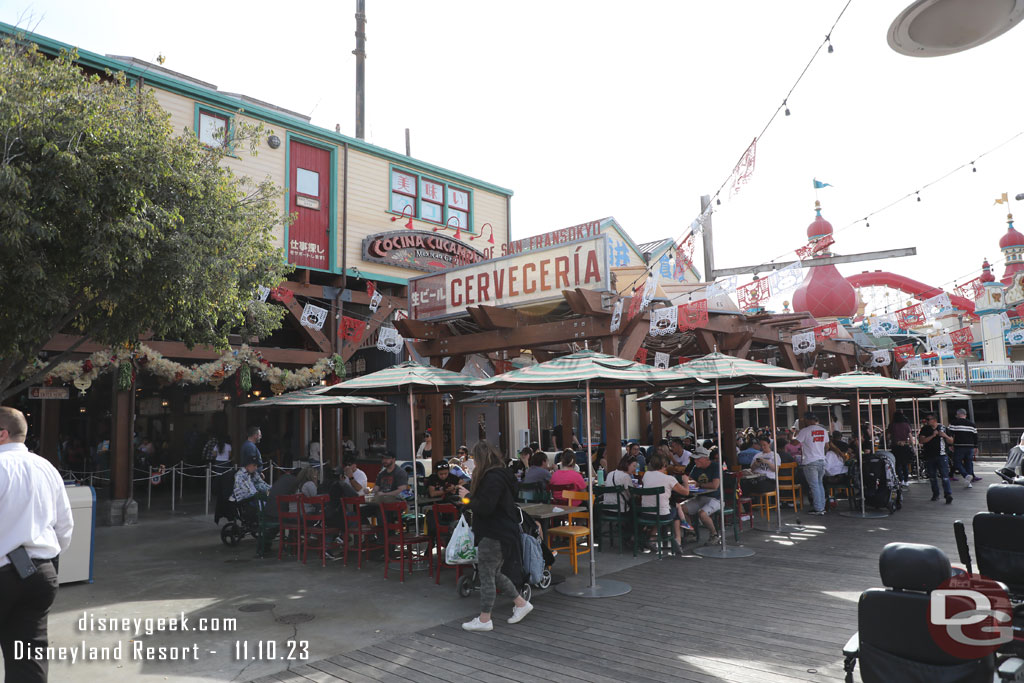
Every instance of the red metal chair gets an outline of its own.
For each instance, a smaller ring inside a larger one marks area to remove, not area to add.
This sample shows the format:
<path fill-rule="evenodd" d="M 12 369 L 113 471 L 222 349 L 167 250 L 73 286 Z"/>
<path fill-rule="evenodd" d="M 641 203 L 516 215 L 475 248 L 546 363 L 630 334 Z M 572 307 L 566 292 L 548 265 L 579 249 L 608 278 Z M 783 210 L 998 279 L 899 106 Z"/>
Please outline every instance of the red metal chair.
<path fill-rule="evenodd" d="M 276 498 L 278 510 L 279 528 L 279 538 L 280 536 L 278 559 L 282 559 L 282 554 L 286 546 L 295 546 L 296 561 L 301 553 L 302 529 L 302 508 L 299 504 L 302 495 L 296 494 L 294 495 L 281 495 Z M 296 511 L 290 511 L 293 504 Z M 290 532 L 290 536 L 285 532 Z"/>
<path fill-rule="evenodd" d="M 445 561 L 445 554 L 446 542 L 458 522 L 460 515 L 455 505 L 442 503 L 433 505 L 432 510 L 435 526 L 435 533 L 434 546 L 437 551 L 437 560 L 434 571 L 435 583 L 439 586 L 441 567 L 453 567 L 456 571 L 456 583 L 460 579 L 463 564 L 451 565 Z M 441 518 L 451 520 L 447 523 L 443 522 Z"/>
<path fill-rule="evenodd" d="M 345 527 L 343 535 L 346 539 L 343 564 L 347 566 L 347 558 L 350 551 L 354 549 L 357 553 L 358 567 L 361 569 L 364 554 L 380 549 L 382 545 L 373 541 L 374 533 L 374 527 L 364 522 L 361 516 L 362 506 L 366 504 L 364 496 L 342 498 L 343 523 Z"/>
<path fill-rule="evenodd" d="M 428 535 L 406 535 L 403 516 L 409 508 L 405 502 L 380 503 L 381 513 L 378 527 L 383 533 L 385 555 L 384 560 L 384 575 L 387 579 L 389 565 L 392 560 L 391 553 L 392 548 L 397 548 L 399 552 L 400 570 L 400 580 L 404 583 L 405 567 L 407 560 L 411 573 L 413 560 L 412 545 L 426 544 L 426 556 L 431 570 L 433 574 L 433 564 L 431 556 L 433 541 Z"/>
<path fill-rule="evenodd" d="M 300 496 L 300 503 L 302 526 L 302 560 L 305 565 L 309 550 L 320 551 L 322 566 L 326 566 L 326 552 L 329 541 L 340 533 L 339 529 L 326 527 L 326 509 L 330 499 L 328 495 L 312 496 L 312 497 Z M 313 511 L 305 510 L 309 506 L 315 506 Z"/>

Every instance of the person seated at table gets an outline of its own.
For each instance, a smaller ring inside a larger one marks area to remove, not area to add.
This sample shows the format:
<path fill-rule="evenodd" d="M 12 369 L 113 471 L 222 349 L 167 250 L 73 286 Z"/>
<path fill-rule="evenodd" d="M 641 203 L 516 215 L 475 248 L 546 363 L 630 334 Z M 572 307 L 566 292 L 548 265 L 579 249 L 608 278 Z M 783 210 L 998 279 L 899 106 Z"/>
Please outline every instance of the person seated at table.
<path fill-rule="evenodd" d="M 530 459 L 533 453 L 532 449 L 528 446 L 524 446 L 519 453 L 519 458 L 511 462 L 508 466 L 511 472 L 520 482 L 529 465 Z"/>
<path fill-rule="evenodd" d="M 837 431 L 833 431 L 830 435 L 826 450 L 831 450 L 845 460 L 848 456 L 849 446 L 845 441 L 843 441 L 841 432 Z"/>
<path fill-rule="evenodd" d="M 673 492 L 683 497 L 689 494 L 688 480 L 684 476 L 682 484 L 673 476 L 668 474 L 667 470 L 670 460 L 659 453 L 655 453 L 648 461 L 648 469 L 643 476 L 643 489 L 664 488 L 664 494 L 655 496 L 643 496 L 641 500 L 641 507 L 648 508 L 658 507 L 658 519 L 672 522 L 672 530 L 673 552 L 678 555 L 682 555 L 682 510 L 680 504 L 672 504 L 671 499 Z M 648 513 L 643 513 L 641 519 L 653 517 Z M 649 530 L 650 535 L 654 533 L 654 527 Z"/>
<path fill-rule="evenodd" d="M 549 483 L 552 486 L 558 486 L 571 485 L 574 491 L 586 490 L 587 486 L 576 465 L 576 459 L 575 452 L 567 448 L 561 455 L 561 468 L 552 473 Z M 567 500 L 557 492 L 552 497 L 552 504 L 575 506 L 580 502 L 576 500 Z"/>
<path fill-rule="evenodd" d="M 341 528 L 343 525 L 342 498 L 355 498 L 359 495 L 350 484 L 351 476 L 346 472 L 347 466 L 341 466 L 333 470 L 333 476 L 325 477 L 328 481 L 327 494 L 330 498 L 326 514 L 327 526 L 333 528 Z"/>
<path fill-rule="evenodd" d="M 629 506 L 629 489 L 635 486 L 634 481 L 636 475 L 637 463 L 634 457 L 627 454 L 621 458 L 616 469 L 606 476 L 605 487 L 622 487 L 622 494 L 605 493 L 602 500 L 603 504 L 608 505 L 617 504 L 619 513 L 625 513 Z"/>
<path fill-rule="evenodd" d="M 269 487 L 267 506 L 265 512 L 265 516 L 271 521 L 279 519 L 277 500 L 278 496 L 284 496 L 293 495 L 298 491 L 299 483 L 292 467 L 280 467 L 280 473 L 276 477 L 273 484 Z"/>
<path fill-rule="evenodd" d="M 679 437 L 674 437 L 670 440 L 669 449 L 669 456 L 673 464 L 684 467 L 688 466 L 692 457 L 692 453 L 686 449 L 683 439 Z"/>
<path fill-rule="evenodd" d="M 604 454 L 605 452 L 605 446 L 601 444 L 594 455 L 592 462 L 592 468 L 595 475 L 599 469 L 607 469 L 607 462 Z"/>
<path fill-rule="evenodd" d="M 637 470 L 642 470 L 646 468 L 646 459 L 642 452 L 640 445 L 632 441 L 627 447 L 626 457 L 631 457 L 637 462 Z"/>
<path fill-rule="evenodd" d="M 396 499 L 403 492 L 410 489 L 408 473 L 402 468 L 397 466 L 394 453 L 387 451 L 383 454 L 381 461 L 382 467 L 378 474 L 374 488 L 375 498 L 384 495 Z"/>
<path fill-rule="evenodd" d="M 739 465 L 746 468 L 750 466 L 755 456 L 762 452 L 760 448 L 752 441 L 743 441 L 741 449 L 737 455 L 737 461 Z"/>
<path fill-rule="evenodd" d="M 457 497 L 457 488 L 461 484 L 461 480 L 458 476 L 451 474 L 449 464 L 441 460 L 435 467 L 434 472 L 425 480 L 429 497 L 439 497 L 444 498 Z"/>
<path fill-rule="evenodd" d="M 790 438 L 785 446 L 782 453 L 779 453 L 783 463 L 795 463 L 801 454 L 801 449 L 800 442 L 794 438 Z"/>
<path fill-rule="evenodd" d="M 830 447 L 826 450 L 825 463 L 825 475 L 823 479 L 823 485 L 845 485 L 848 481 L 848 466 L 847 461 L 849 457 L 847 453 L 841 451 L 837 448 Z"/>
<path fill-rule="evenodd" d="M 461 445 L 457 451 L 457 455 L 461 461 L 461 468 L 468 477 L 471 478 L 475 465 L 473 459 L 470 455 L 468 447 L 465 445 Z"/>
<path fill-rule="evenodd" d="M 758 442 L 759 446 L 758 452 L 752 459 L 749 469 L 750 476 L 743 479 L 742 486 L 744 493 L 758 494 L 770 492 L 775 492 L 776 488 L 775 480 L 778 466 L 782 463 L 780 456 L 772 450 L 769 438 L 765 433 Z"/>
<path fill-rule="evenodd" d="M 541 483 L 545 488 L 550 481 L 552 474 L 548 467 L 548 459 L 546 454 L 542 451 L 537 451 L 530 457 L 530 465 L 524 474 L 522 483 L 526 484 Z"/>
<path fill-rule="evenodd" d="M 702 454 L 696 454 L 694 467 L 690 475 L 691 484 L 706 490 L 707 492 L 683 503 L 683 512 L 692 525 L 692 519 L 696 515 L 700 522 L 709 532 L 710 536 L 707 543 L 711 545 L 721 540 L 717 532 L 711 516 L 720 510 L 721 506 L 719 486 L 721 482 L 721 465 L 716 461 L 712 461 L 708 455 Z"/>
<path fill-rule="evenodd" d="M 342 472 L 347 484 L 351 487 L 357 496 L 367 495 L 368 489 L 368 476 L 358 467 L 354 454 L 346 453 L 343 462 Z"/>
<path fill-rule="evenodd" d="M 298 485 L 298 493 L 307 498 L 316 496 L 320 493 L 319 488 L 320 475 L 319 468 L 303 464 L 299 470 L 297 477 Z M 306 505 L 304 510 L 308 513 L 316 512 L 316 505 Z"/>
<path fill-rule="evenodd" d="M 558 467 L 556 467 L 556 471 L 567 468 L 576 472 L 579 473 L 580 469 L 577 463 L 574 449 L 564 449 L 559 457 Z"/>
<path fill-rule="evenodd" d="M 234 486 L 232 498 L 239 505 L 240 509 L 246 509 L 252 512 L 258 512 L 261 506 L 259 495 L 269 493 L 270 485 L 263 479 L 262 474 L 258 471 L 259 461 L 258 456 L 246 453 L 242 460 L 242 466 L 235 474 Z"/>

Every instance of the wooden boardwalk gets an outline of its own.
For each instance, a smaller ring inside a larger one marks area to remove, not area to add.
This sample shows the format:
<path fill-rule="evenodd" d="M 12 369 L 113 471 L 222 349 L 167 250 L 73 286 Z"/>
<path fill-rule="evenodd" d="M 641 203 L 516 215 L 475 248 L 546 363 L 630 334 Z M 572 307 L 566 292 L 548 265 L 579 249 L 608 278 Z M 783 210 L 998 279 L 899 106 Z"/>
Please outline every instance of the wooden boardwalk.
<path fill-rule="evenodd" d="M 802 516 L 807 531 L 781 534 L 744 530 L 741 542 L 757 551 L 754 557 L 726 561 L 689 556 L 649 562 L 609 576 L 632 584 L 632 592 L 623 597 L 593 600 L 566 597 L 552 590 L 534 596 L 535 609 L 520 625 L 507 625 L 511 604 L 498 598 L 494 631 L 485 634 L 461 631 L 461 620 L 446 623 L 364 649 L 341 653 L 328 659 L 292 666 L 288 671 L 258 679 L 262 682 L 390 681 L 399 682 L 480 681 L 499 683 L 534 681 L 675 681 L 748 683 L 842 680 L 841 647 L 856 628 L 856 600 L 862 590 L 879 585 L 877 560 L 883 545 L 897 540 L 937 545 L 956 561 L 952 520 L 967 520 L 984 507 L 985 489 L 994 479 L 991 465 L 978 467 L 985 480 L 969 490 L 954 482 L 954 503 L 931 502 L 928 483 L 912 484 L 903 509 L 891 517 L 875 520 L 848 519 L 832 512 L 824 517 Z M 466 620 L 472 617 L 476 601 L 467 604 Z M 786 512 L 785 521 L 794 522 L 794 513 Z"/>

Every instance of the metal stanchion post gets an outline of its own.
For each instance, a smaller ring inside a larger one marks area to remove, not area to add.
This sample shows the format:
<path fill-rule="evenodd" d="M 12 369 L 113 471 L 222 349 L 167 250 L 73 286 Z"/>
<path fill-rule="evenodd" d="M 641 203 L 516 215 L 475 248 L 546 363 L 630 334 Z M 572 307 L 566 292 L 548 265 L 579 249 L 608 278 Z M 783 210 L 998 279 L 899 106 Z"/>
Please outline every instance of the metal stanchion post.
<path fill-rule="evenodd" d="M 206 468 L 206 484 L 205 507 L 205 515 L 209 516 L 209 507 L 211 491 L 211 469 L 209 463 Z"/>
<path fill-rule="evenodd" d="M 147 510 L 151 509 L 151 502 L 152 480 L 152 474 L 151 469 L 149 475 L 147 478 Z"/>
<path fill-rule="evenodd" d="M 184 463 L 178 462 L 179 481 L 178 492 L 179 496 L 179 500 L 183 500 L 184 478 L 185 477 L 184 470 Z"/>
<path fill-rule="evenodd" d="M 275 469 L 273 461 L 271 461 L 269 465 L 269 474 L 270 484 L 273 485 L 274 479 L 274 469 Z"/>
<path fill-rule="evenodd" d="M 172 512 L 176 511 L 175 504 L 176 506 L 176 487 L 175 466 L 172 466 L 171 474 L 172 488 L 172 494 L 171 498 L 172 508 Z"/>

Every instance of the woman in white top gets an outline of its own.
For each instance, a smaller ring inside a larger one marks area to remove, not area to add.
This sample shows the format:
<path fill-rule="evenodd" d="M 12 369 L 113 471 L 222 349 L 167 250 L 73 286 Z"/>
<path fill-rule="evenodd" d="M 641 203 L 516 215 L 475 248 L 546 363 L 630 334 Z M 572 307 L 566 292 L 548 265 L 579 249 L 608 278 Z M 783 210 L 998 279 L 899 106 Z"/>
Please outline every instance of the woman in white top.
<path fill-rule="evenodd" d="M 622 494 L 610 493 L 605 493 L 602 500 L 605 505 L 617 505 L 619 513 L 624 513 L 628 510 L 629 488 L 634 486 L 634 478 L 637 467 L 637 462 L 634 456 L 624 455 L 620 461 L 617 468 L 606 477 L 606 486 L 623 488 Z"/>
<path fill-rule="evenodd" d="M 317 495 L 317 486 L 319 478 L 318 476 L 319 472 L 317 468 L 306 466 L 301 469 L 297 477 L 298 483 L 298 488 L 297 492 L 306 497 L 312 497 Z M 305 512 L 312 513 L 316 511 L 316 505 L 305 505 Z"/>
<path fill-rule="evenodd" d="M 643 496 L 641 500 L 641 506 L 645 508 L 653 508 L 657 503 L 658 511 L 658 519 L 666 521 L 672 520 L 673 538 L 673 550 L 677 555 L 681 555 L 682 535 L 680 520 L 682 516 L 679 503 L 673 505 L 670 501 L 672 491 L 684 496 L 689 494 L 689 480 L 684 474 L 682 485 L 677 481 L 675 477 L 667 473 L 668 458 L 657 451 L 648 461 L 648 468 L 643 477 L 643 488 L 663 488 L 665 493 L 655 496 Z M 651 514 L 641 514 L 641 518 L 651 518 Z"/>
<path fill-rule="evenodd" d="M 225 437 L 218 444 L 216 459 L 217 462 L 225 463 L 230 461 L 232 448 L 231 443 L 229 438 Z"/>

